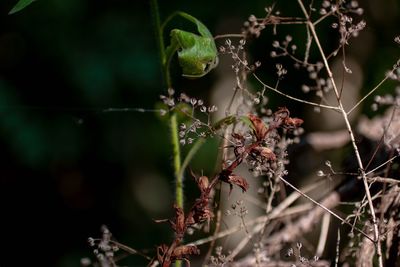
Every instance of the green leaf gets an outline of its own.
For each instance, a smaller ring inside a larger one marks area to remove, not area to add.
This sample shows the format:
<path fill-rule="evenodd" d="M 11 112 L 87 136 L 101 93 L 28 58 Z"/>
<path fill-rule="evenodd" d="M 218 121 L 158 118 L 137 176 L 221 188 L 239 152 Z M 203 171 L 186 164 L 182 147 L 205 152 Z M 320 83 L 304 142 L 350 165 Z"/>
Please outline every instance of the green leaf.
<path fill-rule="evenodd" d="M 196 24 L 198 32 L 200 33 L 200 35 L 204 37 L 213 39 L 213 37 L 209 30 L 208 29 L 204 24 L 194 17 L 184 12 L 178 12 L 179 15 Z"/>
<path fill-rule="evenodd" d="M 36 0 L 19 0 L 16 5 L 12 8 L 8 14 L 10 15 L 15 13 L 18 12 L 26 7 L 35 1 Z"/>
<path fill-rule="evenodd" d="M 175 52 L 178 51 L 178 59 L 179 63 L 182 68 L 183 76 L 191 78 L 195 78 L 204 76 L 218 64 L 217 49 L 212 35 L 205 25 L 189 14 L 182 12 L 177 12 L 176 15 L 179 15 L 193 23 L 197 26 L 197 30 L 199 34 L 177 29 L 173 29 L 170 34 L 171 38 L 171 42 L 166 51 L 166 66 L 168 69 L 171 60 Z"/>

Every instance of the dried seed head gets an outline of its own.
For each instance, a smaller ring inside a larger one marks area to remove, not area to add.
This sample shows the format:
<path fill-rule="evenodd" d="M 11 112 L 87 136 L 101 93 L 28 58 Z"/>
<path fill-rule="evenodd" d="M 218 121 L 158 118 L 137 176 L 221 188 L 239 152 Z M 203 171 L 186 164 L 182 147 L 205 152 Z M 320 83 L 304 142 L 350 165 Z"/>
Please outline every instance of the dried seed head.
<path fill-rule="evenodd" d="M 167 92 L 168 90 L 168 95 L 171 96 L 173 96 L 175 92 L 173 88 L 168 88 Z"/>
<path fill-rule="evenodd" d="M 396 36 L 394 39 L 394 41 L 398 44 L 400 44 L 400 36 Z"/>
<path fill-rule="evenodd" d="M 286 253 L 286 257 L 290 257 L 293 256 L 294 253 L 293 248 L 289 248 Z"/>
<path fill-rule="evenodd" d="M 92 246 L 92 248 L 95 244 L 95 242 L 93 238 L 89 237 L 88 240 L 89 246 Z"/>
<path fill-rule="evenodd" d="M 207 176 L 201 176 L 200 178 L 199 176 L 198 183 L 198 187 L 199 187 L 201 191 L 203 191 L 207 189 L 209 185 L 209 180 Z"/>

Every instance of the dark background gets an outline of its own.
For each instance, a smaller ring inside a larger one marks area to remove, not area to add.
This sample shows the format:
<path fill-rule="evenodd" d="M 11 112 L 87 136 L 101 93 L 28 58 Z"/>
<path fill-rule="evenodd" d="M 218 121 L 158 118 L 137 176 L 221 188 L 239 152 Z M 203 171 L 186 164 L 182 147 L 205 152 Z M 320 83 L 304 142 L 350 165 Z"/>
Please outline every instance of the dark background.
<path fill-rule="evenodd" d="M 108 108 L 154 108 L 160 94 L 164 93 L 149 1 L 61 0 L 46 1 L 39 0 L 21 12 L 11 15 L 6 15 L 16 1 L 5 0 L 0 2 L 0 127 L 1 235 L 0 266 L 78 266 L 80 258 L 93 255 L 86 241 L 89 236 L 100 237 L 100 226 L 105 223 L 120 242 L 138 249 L 150 249 L 149 254 L 153 254 L 155 245 L 170 240 L 171 234 L 167 226 L 155 224 L 152 219 L 170 217 L 173 198 L 173 185 L 168 127 L 153 113 L 121 112 L 103 112 Z M 359 4 L 364 7 L 368 30 L 362 33 L 349 51 L 361 64 L 363 73 L 362 87 L 365 92 L 379 81 L 400 55 L 400 48 L 392 41 L 398 34 L 400 2 L 395 0 L 376 1 L 370 0 Z M 182 10 L 198 18 L 207 25 L 213 34 L 237 33 L 249 15 L 264 16 L 264 7 L 272 1 L 203 1 L 160 1 L 160 11 L 163 18 L 175 10 Z M 178 91 L 184 89 L 190 94 L 207 99 L 214 81 L 223 73 L 217 71 L 197 81 L 176 81 Z M 273 39 L 270 28 L 262 38 L 250 44 L 252 58 L 260 59 L 265 67 L 260 71 L 274 70 L 275 62 L 268 57 Z M 211 141 L 201 152 L 194 163 L 193 169 L 211 171 L 215 165 L 210 158 L 215 157 L 216 142 Z M 278 7 L 285 14 L 298 14 L 295 1 L 278 1 Z M 336 36 L 326 32 L 321 35 L 325 45 L 334 47 Z M 132 255 L 125 263 L 129 265 L 145 265 L 144 260 Z M 292 102 L 283 104 L 296 110 L 296 116 L 303 117 L 301 108 Z M 282 99 L 272 96 L 271 105 L 282 106 Z M 393 83 L 386 83 L 381 91 L 393 91 Z M 306 130 L 316 128 L 312 123 L 306 122 Z M 286 83 L 299 88 L 295 79 Z M 300 31 L 298 44 L 304 41 Z"/>

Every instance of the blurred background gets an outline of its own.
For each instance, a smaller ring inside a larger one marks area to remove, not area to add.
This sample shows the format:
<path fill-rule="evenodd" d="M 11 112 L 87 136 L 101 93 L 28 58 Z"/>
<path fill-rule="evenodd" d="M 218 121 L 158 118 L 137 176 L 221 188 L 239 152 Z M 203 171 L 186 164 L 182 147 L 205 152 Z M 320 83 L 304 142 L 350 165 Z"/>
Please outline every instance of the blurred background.
<path fill-rule="evenodd" d="M 36 264 L 43 266 L 78 266 L 81 257 L 92 257 L 92 252 L 87 243 L 87 237 L 99 237 L 101 224 L 107 225 L 118 241 L 137 249 L 148 249 L 152 256 L 156 244 L 170 241 L 171 232 L 167 226 L 153 223 L 153 219 L 170 217 L 173 198 L 173 180 L 168 126 L 153 113 L 123 112 L 104 112 L 110 108 L 154 108 L 161 94 L 165 94 L 162 79 L 149 1 L 106 0 L 39 0 L 19 13 L 7 15 L 16 1 L 4 0 L 0 4 L 0 174 L 2 243 L 0 267 Z M 400 34 L 400 2 L 396 0 L 375 1 L 371 0 L 361 2 L 367 27 L 347 50 L 350 67 L 356 70 L 357 89 L 365 92 L 379 82 L 400 55 L 400 47 L 393 42 L 394 37 Z M 208 26 L 213 34 L 239 33 L 244 21 L 252 14 L 262 18 L 270 1 L 210 1 L 159 1 L 161 16 L 165 17 L 175 10 L 182 10 L 196 17 Z M 175 77 L 177 91 L 185 90 L 188 95 L 199 97 L 212 104 L 211 95 L 223 81 L 231 89 L 235 84 L 227 58 L 220 68 L 199 80 L 185 80 Z M 284 27 L 274 37 L 271 28 L 250 46 L 250 58 L 262 61 L 261 75 L 273 85 L 276 60 L 269 59 L 272 40 L 282 40 L 289 29 Z M 218 142 L 211 139 L 200 152 L 191 167 L 197 172 L 213 173 Z M 296 117 L 306 118 L 310 112 L 293 103 L 271 94 L 270 99 L 271 108 L 287 105 Z M 285 88 L 291 88 L 293 95 L 301 95 L 299 77 L 284 81 Z M 289 15 L 299 15 L 295 1 L 283 6 L 277 1 L 277 8 Z M 337 35 L 321 32 L 322 40 L 327 47 L 335 47 Z M 136 256 L 131 256 L 123 263 L 130 266 L 143 266 L 146 262 Z M 303 29 L 291 31 L 299 47 L 305 41 Z M 305 131 L 320 130 L 319 126 L 306 120 Z M 384 84 L 381 92 L 394 91 L 393 82 Z M 188 203 L 193 185 L 187 183 Z M 363 111 L 370 112 L 368 102 Z M 186 24 L 178 20 L 175 25 Z"/>

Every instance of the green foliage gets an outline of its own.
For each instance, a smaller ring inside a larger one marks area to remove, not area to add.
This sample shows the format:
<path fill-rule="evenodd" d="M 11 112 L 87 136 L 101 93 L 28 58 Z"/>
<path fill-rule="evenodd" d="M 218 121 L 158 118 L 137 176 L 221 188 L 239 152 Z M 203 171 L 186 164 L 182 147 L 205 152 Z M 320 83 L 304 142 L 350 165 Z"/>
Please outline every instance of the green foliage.
<path fill-rule="evenodd" d="M 19 0 L 15 6 L 11 9 L 9 13 L 10 15 L 20 11 L 25 8 L 29 5 L 35 1 L 36 0 Z"/>
<path fill-rule="evenodd" d="M 217 63 L 218 63 L 217 50 L 213 37 L 205 25 L 189 14 L 182 12 L 177 12 L 172 16 L 179 15 L 195 24 L 200 35 L 186 31 L 177 29 L 173 29 L 170 34 L 171 42 L 166 51 L 166 67 L 168 68 L 171 60 L 176 51 L 178 51 L 178 57 L 179 63 L 182 68 L 183 76 L 190 78 L 196 78 L 204 76 L 211 70 L 216 67 Z"/>

